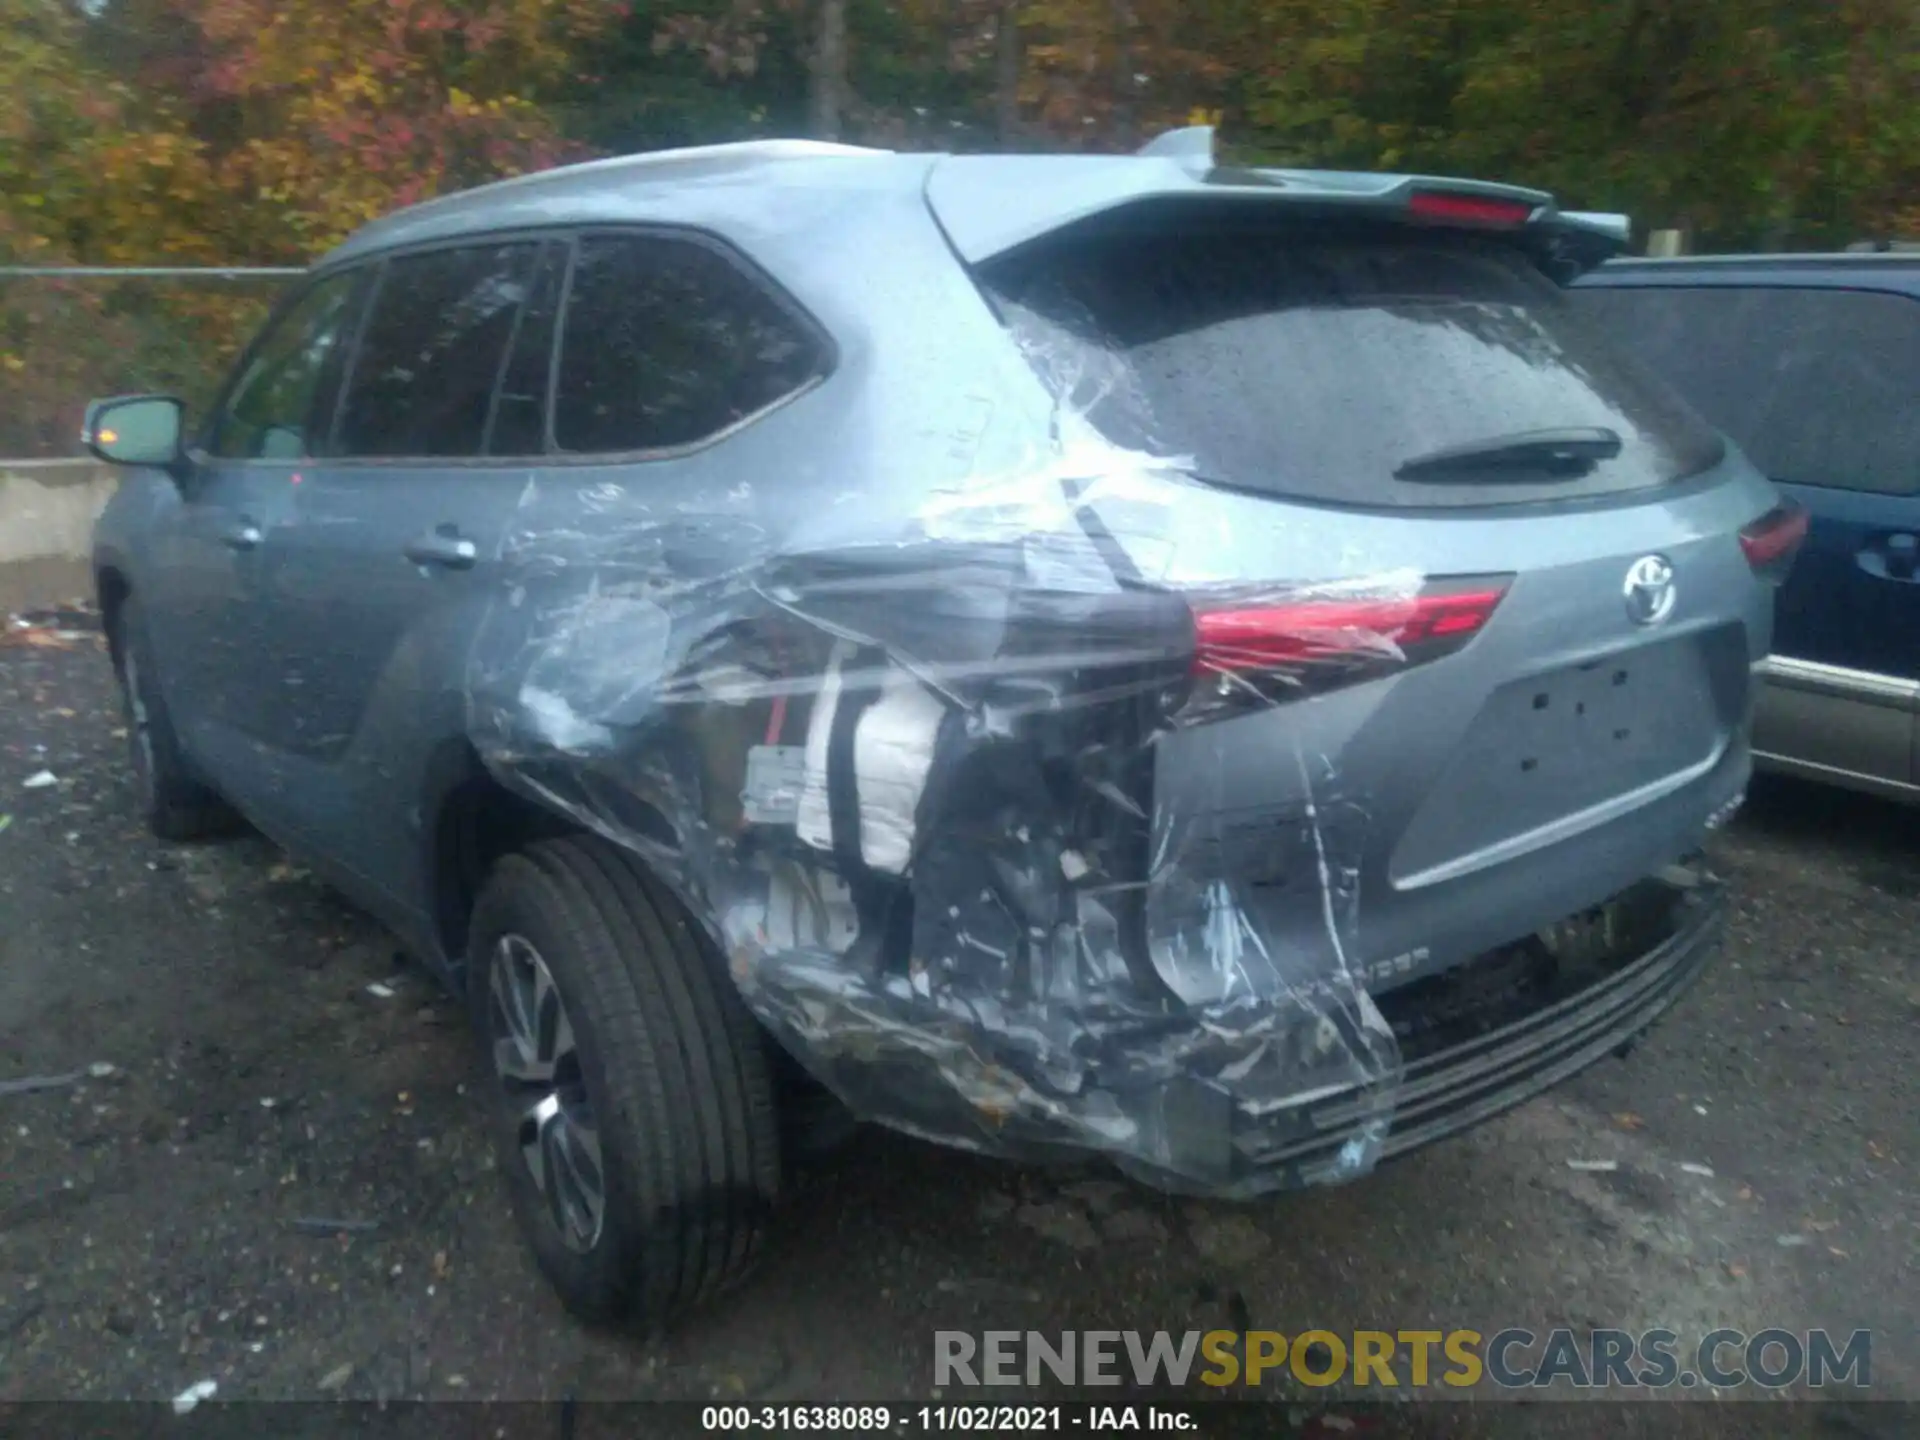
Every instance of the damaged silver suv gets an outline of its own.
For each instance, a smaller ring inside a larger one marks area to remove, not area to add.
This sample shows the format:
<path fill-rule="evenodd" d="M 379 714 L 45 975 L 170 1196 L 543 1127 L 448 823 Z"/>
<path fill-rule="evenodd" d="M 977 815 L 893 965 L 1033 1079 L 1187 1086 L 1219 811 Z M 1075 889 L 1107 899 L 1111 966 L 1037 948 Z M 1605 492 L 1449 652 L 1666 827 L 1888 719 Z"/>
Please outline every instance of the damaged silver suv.
<path fill-rule="evenodd" d="M 1222 167 L 1205 132 L 1176 132 L 1136 156 L 945 157 L 781 141 L 622 158 L 520 178 L 418 206 L 361 230 L 296 286 L 192 433 L 167 397 L 96 401 L 86 427 L 95 454 L 134 467 L 97 528 L 96 565 L 148 820 L 163 837 L 189 839 L 243 816 L 391 925 L 470 1004 L 494 1078 L 489 1101 L 514 1202 L 547 1276 L 582 1315 L 660 1321 L 740 1275 L 775 1206 L 796 1112 L 821 1102 L 938 1142 L 1015 1157 L 1102 1156 L 1154 1186 L 1227 1197 L 1337 1180 L 1497 1113 L 1627 1043 L 1698 973 L 1718 937 L 1723 902 L 1697 851 L 1747 783 L 1750 681 L 1801 518 L 1694 413 L 1570 315 L 1558 287 L 1620 247 L 1623 220 L 1561 213 L 1546 194 L 1476 182 Z"/>

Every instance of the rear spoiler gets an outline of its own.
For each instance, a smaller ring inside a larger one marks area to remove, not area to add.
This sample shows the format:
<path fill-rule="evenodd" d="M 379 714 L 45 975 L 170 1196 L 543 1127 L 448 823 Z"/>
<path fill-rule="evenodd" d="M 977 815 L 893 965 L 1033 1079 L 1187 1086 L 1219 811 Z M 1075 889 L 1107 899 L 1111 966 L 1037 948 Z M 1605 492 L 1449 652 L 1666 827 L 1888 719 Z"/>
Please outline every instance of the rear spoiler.
<path fill-rule="evenodd" d="M 1547 192 L 1474 180 L 1414 175 L 1224 166 L 1218 162 L 1215 130 L 1208 125 L 1163 132 L 1134 155 L 948 156 L 935 163 L 927 182 L 927 200 L 959 255 L 970 264 L 981 264 L 1077 224 L 1149 203 L 1186 199 L 1287 205 L 1509 235 L 1549 276 L 1564 284 L 1628 249 L 1632 228 L 1627 216 L 1561 211 Z"/>

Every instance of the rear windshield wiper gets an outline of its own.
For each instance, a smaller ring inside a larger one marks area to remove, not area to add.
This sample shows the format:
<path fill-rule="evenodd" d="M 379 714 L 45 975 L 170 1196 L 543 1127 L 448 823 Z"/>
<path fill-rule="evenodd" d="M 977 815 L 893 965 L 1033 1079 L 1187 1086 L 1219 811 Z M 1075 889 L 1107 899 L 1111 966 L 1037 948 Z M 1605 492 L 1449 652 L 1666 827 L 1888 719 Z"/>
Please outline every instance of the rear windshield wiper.
<path fill-rule="evenodd" d="M 1620 434 L 1606 427 L 1569 427 L 1516 433 L 1439 449 L 1405 461 L 1394 472 L 1395 478 L 1415 481 L 1447 478 L 1466 471 L 1494 478 L 1526 479 L 1541 476 L 1575 478 L 1589 473 L 1597 462 L 1617 457 L 1623 448 Z"/>

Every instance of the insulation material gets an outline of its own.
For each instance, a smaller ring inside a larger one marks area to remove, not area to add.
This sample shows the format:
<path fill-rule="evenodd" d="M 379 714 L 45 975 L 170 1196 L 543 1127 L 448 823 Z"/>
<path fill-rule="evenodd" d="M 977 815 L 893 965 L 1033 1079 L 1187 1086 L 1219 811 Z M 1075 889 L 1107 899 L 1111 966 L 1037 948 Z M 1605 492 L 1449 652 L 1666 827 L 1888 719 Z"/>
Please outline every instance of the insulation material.
<path fill-rule="evenodd" d="M 857 804 L 860 862 L 875 870 L 898 876 L 907 870 L 912 855 L 917 813 L 946 707 L 906 671 L 890 670 L 873 702 L 852 723 L 851 782 Z M 835 843 L 828 780 L 835 722 L 842 720 L 840 668 L 851 648 L 842 644 L 831 659 L 813 713 L 805 750 L 804 777 L 798 799 L 796 825 L 800 837 L 817 850 L 831 850 Z"/>
<path fill-rule="evenodd" d="M 800 540 L 742 516 L 662 503 L 637 485 L 530 484 L 500 560 L 506 580 L 474 646 L 467 700 L 475 747 L 500 780 L 642 855 L 688 907 L 753 1012 L 782 1046 L 862 1117 L 952 1145 L 1016 1157 L 1096 1153 L 1165 1188 L 1226 1196 L 1357 1175 L 1372 1167 L 1393 1119 L 1403 1061 L 1353 958 L 1367 797 L 1349 791 L 1338 757 L 1293 744 L 1292 806 L 1256 836 L 1257 866 L 1198 793 L 1232 797 L 1235 775 L 1208 771 L 1207 727 L 1274 721 L 1292 735 L 1302 680 L 1315 665 L 1389 662 L 1397 649 L 1392 617 L 1417 594 L 1420 578 L 1392 571 L 1317 589 L 1210 576 L 1205 538 L 1191 533 L 1198 485 L 1177 460 L 1108 446 L 1065 416 L 1054 449 L 1013 474 L 967 476 L 862 533 Z M 1225 607 L 1298 613 L 1318 600 L 1337 633 L 1299 636 L 1249 667 L 1199 654 L 1196 617 Z"/>

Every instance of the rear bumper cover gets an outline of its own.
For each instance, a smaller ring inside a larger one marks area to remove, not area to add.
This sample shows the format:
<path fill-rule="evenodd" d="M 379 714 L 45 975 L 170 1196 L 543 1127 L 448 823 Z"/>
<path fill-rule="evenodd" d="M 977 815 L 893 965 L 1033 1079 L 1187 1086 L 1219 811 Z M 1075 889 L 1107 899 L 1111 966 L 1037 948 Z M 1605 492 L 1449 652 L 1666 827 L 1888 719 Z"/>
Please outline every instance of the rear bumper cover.
<path fill-rule="evenodd" d="M 1498 1024 L 1474 1038 L 1422 1052 L 1410 1049 L 1395 1099 L 1394 1116 L 1377 1158 L 1394 1158 L 1484 1122 L 1551 1088 L 1636 1039 L 1698 978 L 1724 938 L 1727 904 L 1724 889 L 1717 881 L 1702 880 L 1678 900 L 1679 922 L 1665 939 L 1566 998 Z M 1289 1188 L 1338 1178 L 1338 1151 L 1358 1114 L 1352 1097 L 1332 1096 L 1282 1113 L 1258 1116 L 1236 1111 L 1232 1135 L 1234 1178 L 1273 1175 Z"/>
<path fill-rule="evenodd" d="M 946 1143 L 1038 1160 L 1102 1150 L 1125 1172 L 1160 1189 L 1229 1199 L 1356 1178 L 1376 1163 L 1493 1118 L 1603 1058 L 1645 1031 L 1703 970 L 1724 931 L 1725 893 L 1705 872 L 1676 866 L 1667 880 L 1643 882 L 1633 894 L 1657 893 L 1664 918 L 1657 939 L 1586 963 L 1577 980 L 1530 993 L 1486 976 L 1522 947 L 1482 958 L 1437 979 L 1455 987 L 1446 1025 L 1434 1026 L 1431 992 L 1418 984 L 1379 996 L 1373 1022 L 1392 1026 L 1398 1062 L 1364 1085 L 1354 1083 L 1350 1055 L 1370 1024 L 1359 1016 L 1327 1051 L 1341 1058 L 1314 1076 L 1312 1035 L 1340 1017 L 1323 1008 L 1304 1019 L 1293 997 L 1116 1022 L 1070 1070 L 1034 1063 L 1049 1047 L 1023 1047 L 1045 1023 L 1000 1013 L 988 1025 L 965 1025 L 901 992 L 852 984 L 845 972 L 818 974 L 786 994 L 759 992 L 761 1014 L 794 1011 L 776 1030 L 808 1066 L 872 1120 Z M 831 1018 L 821 1013 L 822 997 L 836 990 L 842 1001 Z"/>

